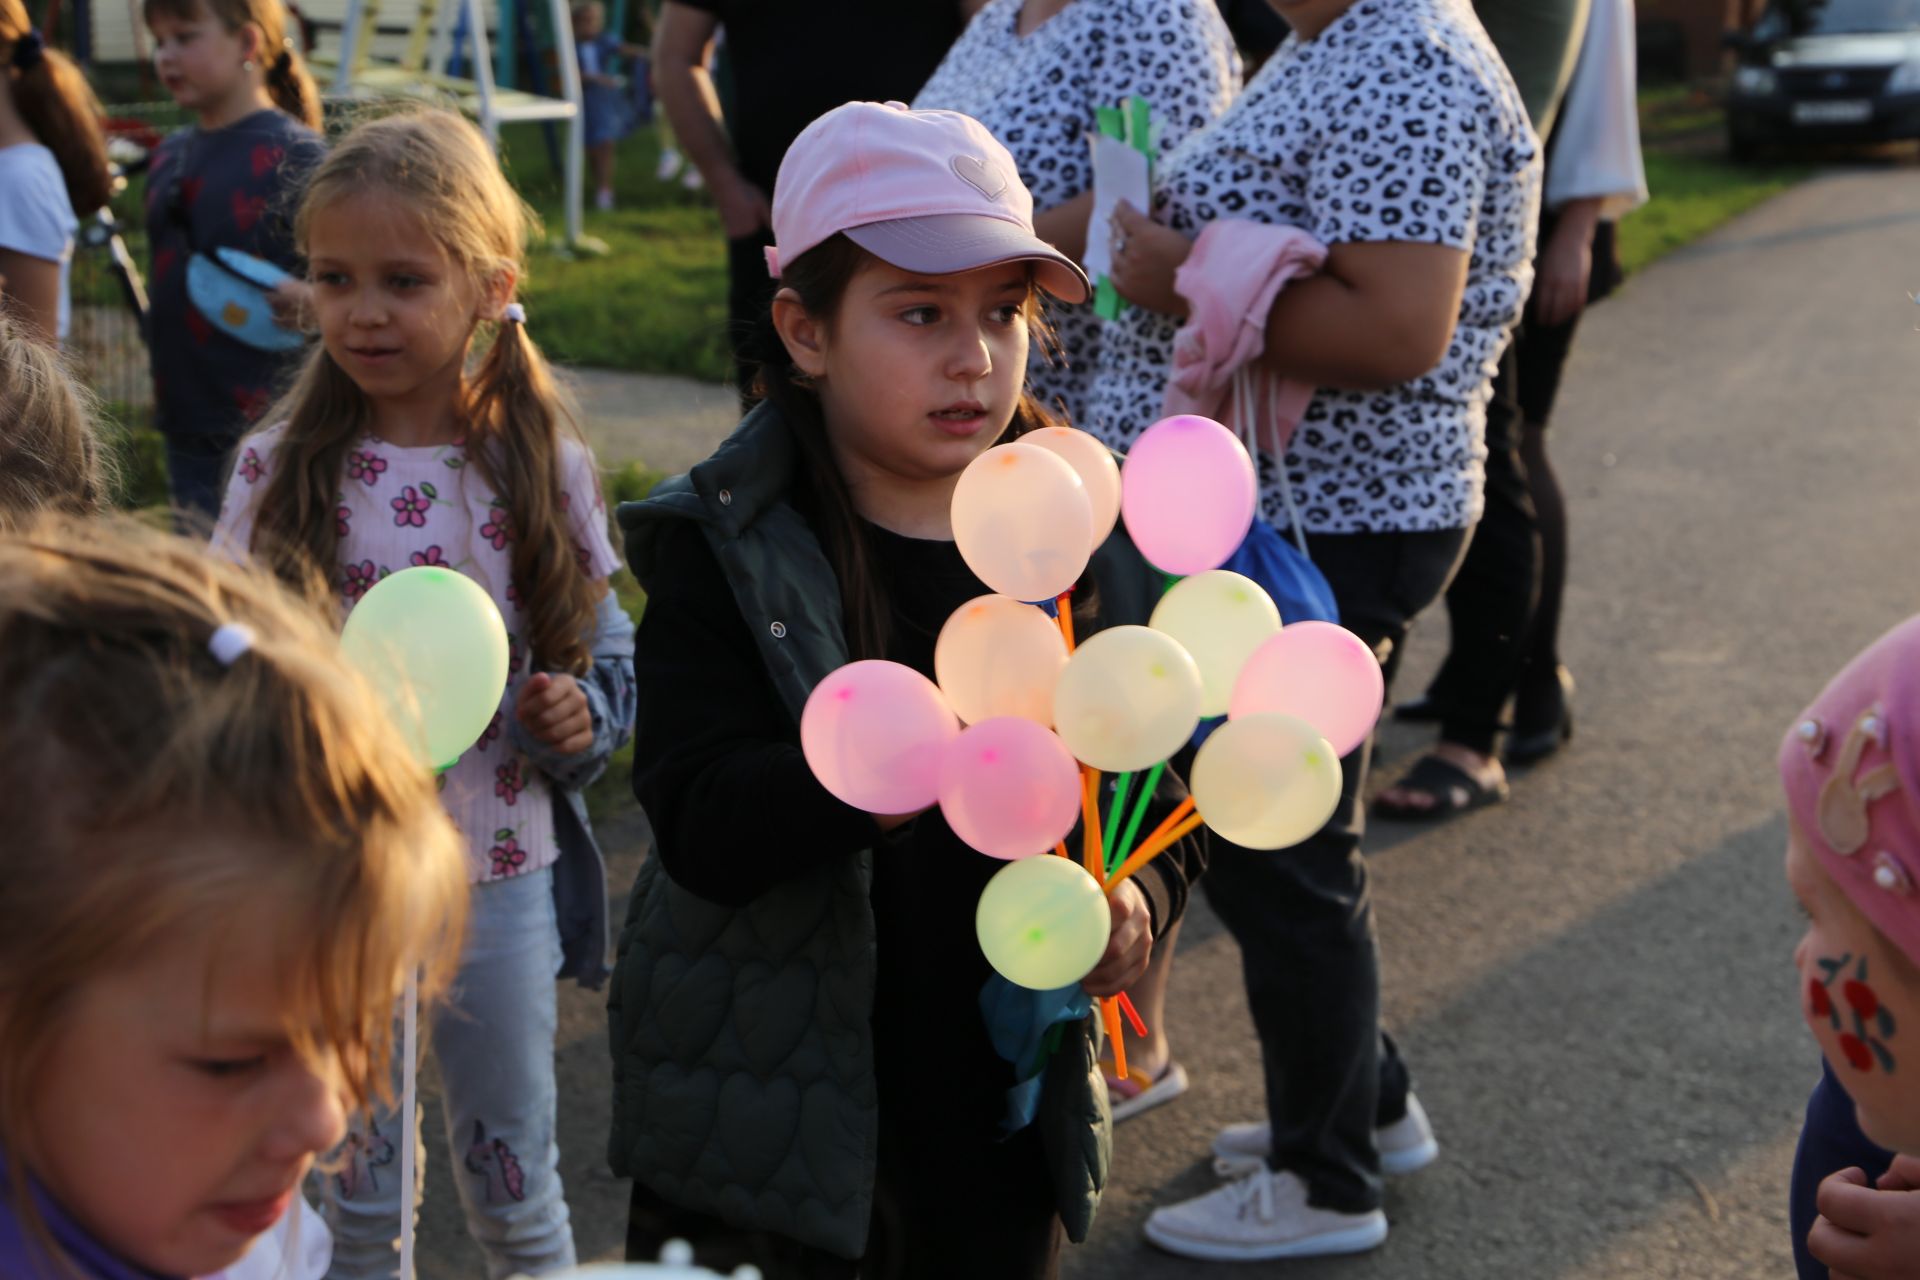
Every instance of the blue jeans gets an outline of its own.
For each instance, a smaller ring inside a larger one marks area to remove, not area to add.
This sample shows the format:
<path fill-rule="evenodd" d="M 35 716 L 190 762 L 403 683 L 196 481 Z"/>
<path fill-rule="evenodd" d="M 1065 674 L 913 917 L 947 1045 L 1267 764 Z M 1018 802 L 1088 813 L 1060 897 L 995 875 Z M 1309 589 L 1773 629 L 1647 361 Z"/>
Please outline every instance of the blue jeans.
<path fill-rule="evenodd" d="M 575 1250 L 558 1165 L 554 1047 L 557 1022 L 555 979 L 561 956 L 549 868 L 522 877 L 474 886 L 468 940 L 454 988 L 430 1021 L 430 1046 L 439 1067 L 449 1158 L 470 1234 L 485 1252 L 488 1280 L 524 1273 L 532 1275 L 575 1265 Z M 385 1109 L 356 1119 L 343 1148 L 330 1163 L 322 1201 L 335 1244 L 328 1280 L 370 1280 L 395 1276 L 400 1228 L 399 1121 Z M 424 1185 L 425 1147 L 421 1144 L 419 1164 Z"/>

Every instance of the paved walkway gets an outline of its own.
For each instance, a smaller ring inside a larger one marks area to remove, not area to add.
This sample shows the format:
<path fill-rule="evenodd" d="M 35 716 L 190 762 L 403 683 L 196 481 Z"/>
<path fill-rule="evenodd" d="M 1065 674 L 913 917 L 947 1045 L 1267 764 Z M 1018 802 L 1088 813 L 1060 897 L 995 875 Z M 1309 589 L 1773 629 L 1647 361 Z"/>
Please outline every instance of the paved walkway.
<path fill-rule="evenodd" d="M 1788 193 L 1642 274 L 1590 318 L 1568 373 L 1554 444 L 1575 523 L 1565 651 L 1580 681 L 1579 732 L 1569 752 L 1516 782 L 1513 802 L 1441 828 L 1379 826 L 1370 834 L 1389 1023 L 1402 1040 L 1444 1147 L 1440 1164 L 1389 1188 L 1392 1235 L 1383 1250 L 1360 1259 L 1236 1269 L 1169 1259 L 1139 1242 L 1147 1211 L 1210 1186 L 1205 1147 L 1218 1126 L 1258 1115 L 1262 1094 L 1234 946 L 1198 899 L 1182 941 L 1170 1025 L 1195 1086 L 1186 1099 L 1121 1127 L 1113 1185 L 1090 1244 L 1068 1252 L 1068 1278 L 1276 1275 L 1347 1280 L 1598 1280 L 1615 1277 L 1789 1276 L 1784 1190 L 1801 1108 L 1817 1055 L 1798 1021 L 1789 953 L 1800 926 L 1778 872 L 1783 830 L 1771 756 L 1786 720 L 1855 649 L 1920 604 L 1913 526 L 1920 464 L 1920 337 L 1907 291 L 1920 283 L 1920 174 L 1888 168 L 1837 172 Z M 627 1189 L 604 1173 L 608 1061 L 600 997 L 566 990 L 560 1041 L 563 1162 L 583 1258 L 618 1256 Z M 432 1152 L 421 1275 L 438 1280 L 478 1276 L 438 1149 Z M 646 832 L 637 814 L 610 824 L 616 893 L 629 886 Z M 1401 694 L 1417 693 L 1444 646 L 1444 627 L 1433 618 L 1414 643 Z M 1424 739 L 1396 725 L 1387 731 L 1373 787 L 1404 767 Z M 665 466 L 667 433 L 641 432 L 637 454 Z M 938 1064 L 928 1063 L 927 1106 L 939 1106 Z"/>
<path fill-rule="evenodd" d="M 739 400 L 731 388 L 684 378 L 577 367 L 562 371 L 579 401 L 585 428 L 601 466 L 610 468 L 637 461 L 668 474 L 683 472 L 706 457 L 739 421 Z"/>

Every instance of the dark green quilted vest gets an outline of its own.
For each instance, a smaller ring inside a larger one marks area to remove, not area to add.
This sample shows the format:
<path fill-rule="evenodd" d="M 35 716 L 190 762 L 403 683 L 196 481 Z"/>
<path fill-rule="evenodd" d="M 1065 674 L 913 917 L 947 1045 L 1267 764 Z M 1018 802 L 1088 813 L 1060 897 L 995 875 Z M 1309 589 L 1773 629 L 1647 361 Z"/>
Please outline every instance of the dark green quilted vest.
<path fill-rule="evenodd" d="M 870 907 L 871 859 L 865 851 L 785 882 L 742 908 L 714 904 L 682 890 L 652 858 L 642 866 L 620 937 L 608 1004 L 615 1087 L 610 1165 L 669 1200 L 746 1228 L 772 1232 L 851 1258 L 865 1252 L 876 1166 L 877 1110 L 870 1023 L 875 983 L 875 930 Z M 786 499 L 796 465 L 796 444 L 779 412 L 762 403 L 709 459 L 618 511 L 629 564 L 644 587 L 653 574 L 658 535 L 670 520 L 698 522 L 722 566 L 773 680 L 795 722 L 816 683 L 849 660 L 836 578 L 812 530 Z M 1112 1136 L 1106 1091 L 1098 1066 L 1099 1030 L 1089 1018 L 1052 1058 L 1039 1117 L 1062 1218 L 1072 1241 L 1085 1240 L 1108 1172 Z M 1152 600 L 1144 587 L 1118 611 L 1143 617 Z M 928 1106 L 939 1106 L 938 1064 L 928 1063 Z M 1134 553 L 1128 583 L 1147 580 Z"/>

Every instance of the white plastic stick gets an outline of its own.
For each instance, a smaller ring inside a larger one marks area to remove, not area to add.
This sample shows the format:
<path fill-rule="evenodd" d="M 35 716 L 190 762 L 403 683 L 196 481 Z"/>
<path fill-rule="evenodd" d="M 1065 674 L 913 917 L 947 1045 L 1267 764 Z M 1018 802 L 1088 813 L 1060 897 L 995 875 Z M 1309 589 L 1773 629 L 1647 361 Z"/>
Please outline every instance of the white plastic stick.
<path fill-rule="evenodd" d="M 403 1066 L 401 1156 L 402 1217 L 400 1243 L 400 1280 L 414 1280 L 414 1254 L 417 1144 L 418 1128 L 416 1120 L 418 1008 L 417 973 L 411 969 L 407 975 L 403 1000 Z"/>

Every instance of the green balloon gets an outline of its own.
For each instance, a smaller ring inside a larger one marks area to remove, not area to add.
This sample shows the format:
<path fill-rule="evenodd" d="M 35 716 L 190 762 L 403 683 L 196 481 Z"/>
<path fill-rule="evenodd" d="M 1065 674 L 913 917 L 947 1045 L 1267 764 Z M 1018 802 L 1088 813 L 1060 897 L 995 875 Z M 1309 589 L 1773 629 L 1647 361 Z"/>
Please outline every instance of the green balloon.
<path fill-rule="evenodd" d="M 976 915 L 977 936 L 983 951 L 993 968 L 1015 985 L 1046 991 L 1077 984 L 1098 964 L 1106 948 L 1111 930 L 1110 906 L 1100 885 L 1083 867 L 1066 857 L 1039 855 L 1012 862 L 993 876 L 980 897 Z"/>
<path fill-rule="evenodd" d="M 384 697 L 397 725 L 422 763 L 437 770 L 449 768 L 481 735 L 499 708 L 508 675 L 508 640 L 503 620 L 491 597 L 476 582 L 451 569 L 421 565 L 390 574 L 371 588 L 349 614 L 341 636 L 344 653 Z"/>

